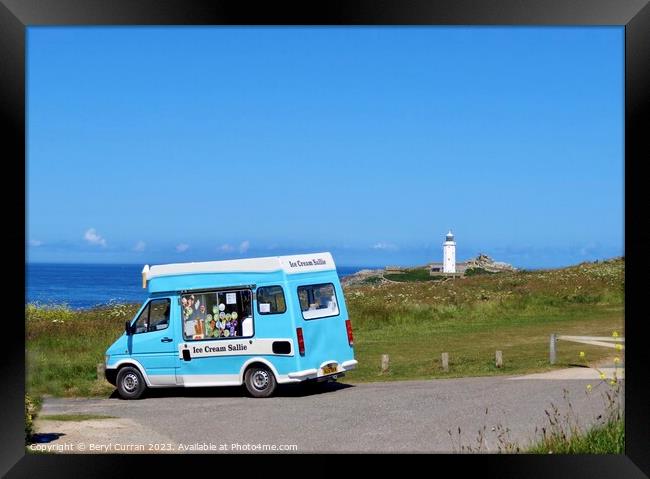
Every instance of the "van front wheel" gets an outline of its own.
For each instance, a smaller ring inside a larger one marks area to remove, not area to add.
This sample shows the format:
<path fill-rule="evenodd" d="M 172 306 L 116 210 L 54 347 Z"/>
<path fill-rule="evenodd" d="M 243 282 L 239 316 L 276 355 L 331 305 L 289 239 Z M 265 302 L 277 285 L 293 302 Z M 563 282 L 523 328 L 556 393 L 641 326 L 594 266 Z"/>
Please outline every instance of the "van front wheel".
<path fill-rule="evenodd" d="M 140 372 L 136 367 L 127 366 L 119 370 L 116 383 L 120 396 L 125 399 L 138 399 L 142 394 L 146 388 L 145 382 Z"/>
<path fill-rule="evenodd" d="M 245 385 L 249 393 L 254 397 L 270 397 L 276 389 L 277 383 L 273 373 L 268 368 L 261 366 L 253 366 L 246 371 L 245 378 Z"/>

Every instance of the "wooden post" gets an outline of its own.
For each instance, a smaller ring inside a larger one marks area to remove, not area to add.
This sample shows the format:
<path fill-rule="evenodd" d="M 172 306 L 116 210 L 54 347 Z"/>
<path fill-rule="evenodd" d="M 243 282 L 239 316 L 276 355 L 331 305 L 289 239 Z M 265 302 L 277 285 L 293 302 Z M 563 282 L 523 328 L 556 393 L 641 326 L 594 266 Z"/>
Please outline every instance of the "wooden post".
<path fill-rule="evenodd" d="M 97 379 L 101 379 L 104 378 L 105 366 L 105 364 L 103 363 L 98 363 L 96 367 L 96 369 Z"/>
<path fill-rule="evenodd" d="M 381 360 L 381 372 L 384 373 L 388 371 L 389 367 L 389 355 L 387 354 L 383 354 Z"/>
<path fill-rule="evenodd" d="M 442 368 L 444 372 L 448 372 L 449 370 L 449 355 L 447 352 L 443 352 L 442 355 Z"/>
<path fill-rule="evenodd" d="M 495 356 L 495 363 L 497 368 L 501 368 L 503 366 L 503 362 L 502 351 L 497 350 Z"/>
<path fill-rule="evenodd" d="M 556 363 L 556 349 L 557 335 L 553 332 L 550 336 L 550 345 L 549 354 L 550 364 L 553 365 Z"/>

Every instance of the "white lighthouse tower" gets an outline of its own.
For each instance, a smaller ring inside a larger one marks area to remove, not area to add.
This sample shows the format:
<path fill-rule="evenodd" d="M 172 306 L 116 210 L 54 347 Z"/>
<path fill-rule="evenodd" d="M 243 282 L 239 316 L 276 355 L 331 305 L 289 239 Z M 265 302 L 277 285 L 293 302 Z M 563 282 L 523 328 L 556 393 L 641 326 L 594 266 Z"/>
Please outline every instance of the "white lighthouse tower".
<path fill-rule="evenodd" d="M 456 257 L 455 253 L 456 243 L 454 240 L 454 236 L 450 230 L 446 236 L 445 241 L 443 244 L 443 273 L 456 273 Z"/>

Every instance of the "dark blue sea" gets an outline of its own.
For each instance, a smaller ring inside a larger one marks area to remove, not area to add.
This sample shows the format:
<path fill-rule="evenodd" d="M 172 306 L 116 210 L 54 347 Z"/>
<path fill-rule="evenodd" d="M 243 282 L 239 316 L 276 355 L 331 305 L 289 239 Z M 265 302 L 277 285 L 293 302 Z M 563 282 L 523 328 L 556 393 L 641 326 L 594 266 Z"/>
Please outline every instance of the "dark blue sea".
<path fill-rule="evenodd" d="M 26 302 L 37 303 L 43 305 L 49 304 L 66 305 L 74 309 L 84 309 L 107 304 L 112 301 L 123 303 L 142 303 L 146 297 L 146 290 L 142 288 L 141 277 L 142 264 L 57 264 L 33 263 L 27 265 L 26 288 Z M 338 266 L 337 270 L 340 278 L 354 273 L 362 269 L 378 267 L 354 267 Z"/>

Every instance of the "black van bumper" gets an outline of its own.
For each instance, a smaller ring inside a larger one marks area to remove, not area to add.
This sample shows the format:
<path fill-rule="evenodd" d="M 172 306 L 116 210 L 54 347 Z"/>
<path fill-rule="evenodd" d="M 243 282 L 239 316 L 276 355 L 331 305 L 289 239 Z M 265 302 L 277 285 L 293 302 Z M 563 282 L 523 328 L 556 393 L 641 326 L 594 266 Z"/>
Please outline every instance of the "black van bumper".
<path fill-rule="evenodd" d="M 117 369 L 105 369 L 105 374 L 104 374 L 107 381 L 115 387 L 116 383 Z"/>
<path fill-rule="evenodd" d="M 339 372 L 331 374 L 325 376 L 321 376 L 316 378 L 307 380 L 307 382 L 323 382 L 332 380 L 336 380 L 345 376 L 345 372 Z"/>

